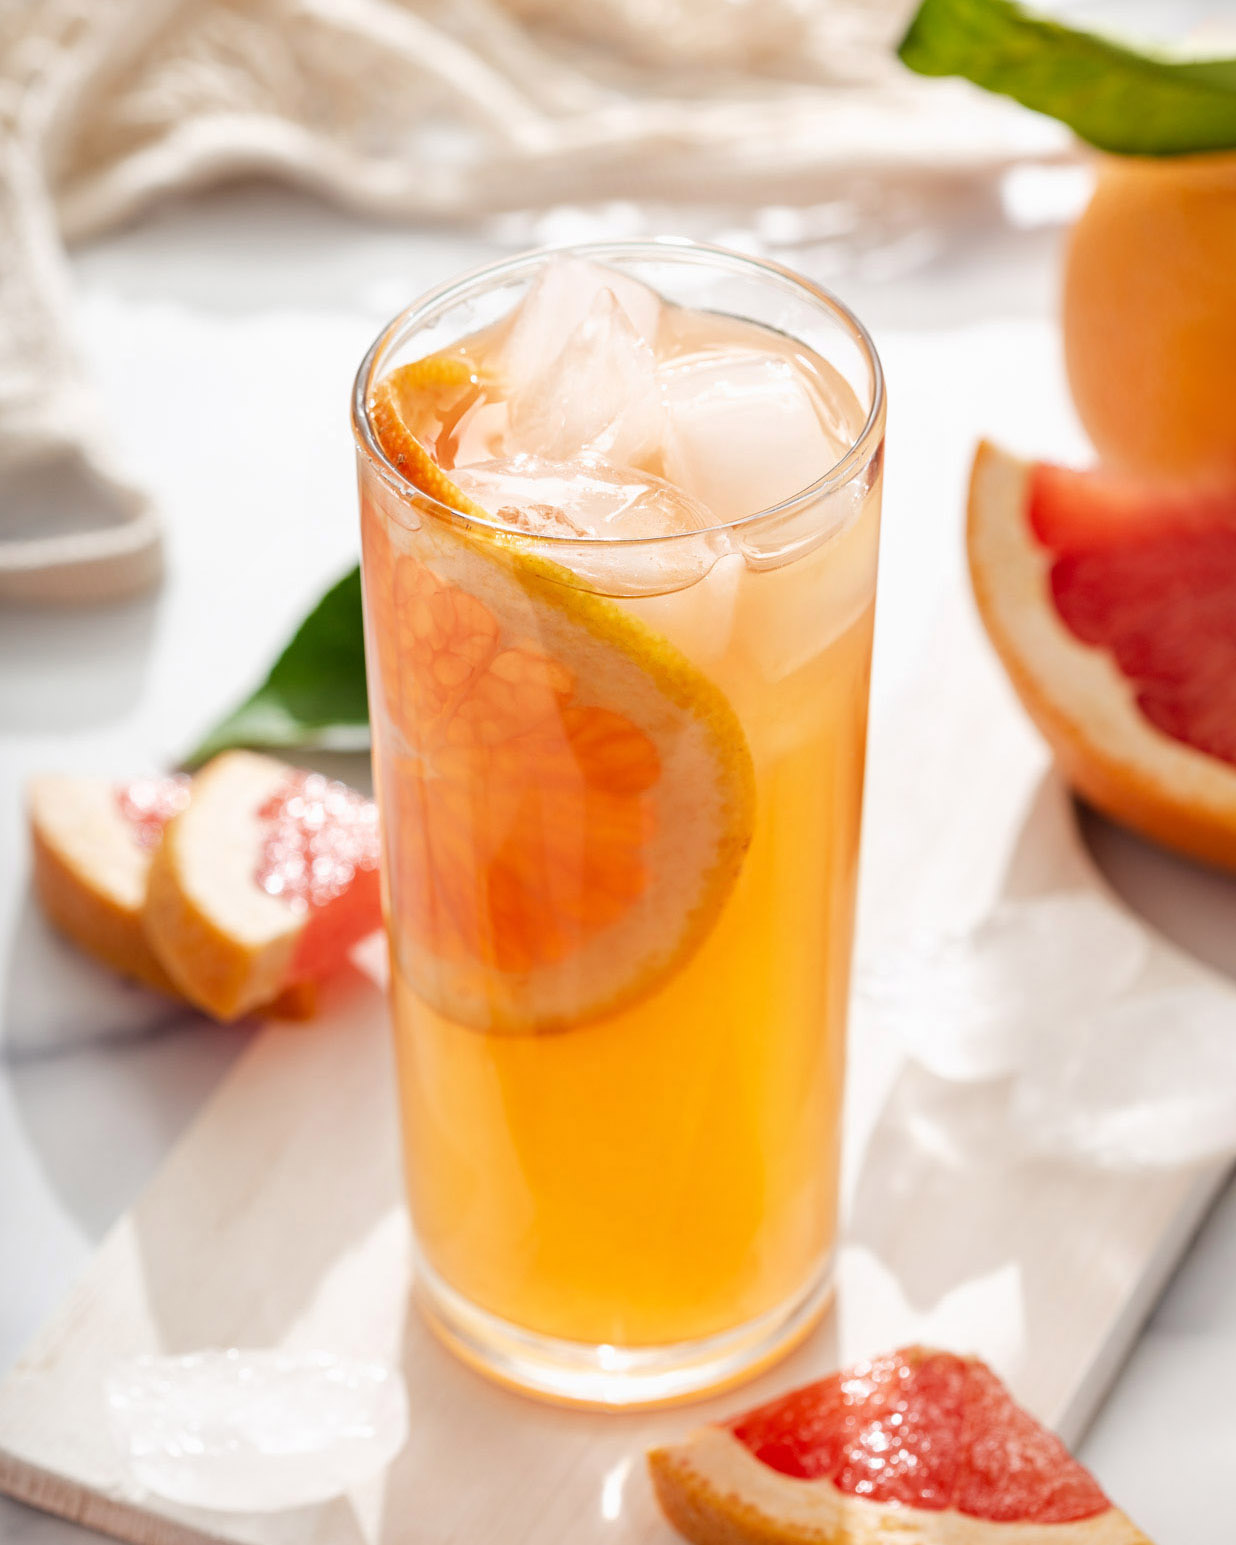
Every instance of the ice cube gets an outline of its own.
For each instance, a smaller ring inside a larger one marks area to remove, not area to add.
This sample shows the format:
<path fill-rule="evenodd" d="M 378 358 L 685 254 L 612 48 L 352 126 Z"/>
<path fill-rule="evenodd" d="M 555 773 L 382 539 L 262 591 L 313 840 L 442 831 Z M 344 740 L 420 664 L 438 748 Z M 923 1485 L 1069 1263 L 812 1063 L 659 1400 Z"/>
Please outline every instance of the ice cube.
<path fill-rule="evenodd" d="M 723 534 L 705 534 L 711 514 L 679 489 L 652 475 L 620 468 L 591 455 L 569 463 L 522 455 L 456 469 L 452 474 L 461 490 L 499 521 L 534 536 L 561 538 L 550 554 L 597 589 L 610 594 L 658 594 L 701 579 L 728 545 Z M 663 543 L 647 540 L 674 535 L 681 539 Z"/>
<path fill-rule="evenodd" d="M 619 463 L 632 463 L 659 443 L 663 430 L 663 413 L 659 393 L 656 356 L 640 336 L 611 290 L 598 291 L 591 307 L 559 351 L 536 376 L 510 378 L 507 384 L 509 416 L 508 448 L 513 451 L 565 459 L 591 450 Z"/>
<path fill-rule="evenodd" d="M 824 423 L 803 374 L 788 357 L 753 350 L 713 350 L 672 361 L 661 369 L 661 384 L 667 423 L 664 441 L 664 474 L 711 510 L 719 521 L 732 521 L 756 513 L 795 495 L 824 475 L 837 461 L 842 450 Z"/>
<path fill-rule="evenodd" d="M 966 1081 L 1006 1076 L 1018 1069 L 1053 1026 L 1103 1005 L 1132 984 L 1145 966 L 1146 948 L 1143 932 L 1134 921 L 1094 894 L 1061 892 L 1000 905 L 980 925 L 966 932 L 924 934 L 860 970 L 859 991 L 870 1006 L 899 1035 L 915 1060 L 940 1077 Z"/>
<path fill-rule="evenodd" d="M 165 1357 L 143 1356 L 117 1364 L 106 1379 L 105 1397 L 112 1434 L 134 1478 L 146 1490 L 186 1506 L 243 1512 L 266 1512 L 311 1505 L 340 1494 L 387 1466 L 406 1442 L 408 1418 L 404 1381 L 390 1368 L 322 1352 L 298 1353 L 228 1349 Z"/>
<path fill-rule="evenodd" d="M 543 378 L 603 295 L 612 295 L 639 340 L 652 347 L 656 341 L 662 302 L 652 289 L 629 276 L 578 257 L 559 254 L 547 262 L 515 312 L 502 351 L 502 369 L 516 389 Z"/>
<path fill-rule="evenodd" d="M 509 432 L 509 404 L 504 400 L 483 400 L 473 405 L 462 414 L 455 427 L 456 441 L 453 454 L 442 461 L 448 468 L 495 458 L 505 453 Z M 437 448 L 440 458 L 444 447 L 440 439 Z"/>
<path fill-rule="evenodd" d="M 519 455 L 456 469 L 454 475 L 460 488 L 491 514 L 532 534 L 581 537 L 587 539 L 635 539 L 698 531 L 712 523 L 709 512 L 680 490 L 652 475 L 621 468 L 593 455 L 569 462 L 533 455 Z"/>
<path fill-rule="evenodd" d="M 1028 1061 L 1014 1089 L 1013 1116 L 1027 1147 L 1040 1154 L 1083 1158 L 1118 1169 L 1181 1165 L 1236 1152 L 1236 1010 L 1231 993 L 1206 986 L 1157 990 L 1110 1003 L 1083 1017 L 1049 1023 L 1029 1049 Z"/>

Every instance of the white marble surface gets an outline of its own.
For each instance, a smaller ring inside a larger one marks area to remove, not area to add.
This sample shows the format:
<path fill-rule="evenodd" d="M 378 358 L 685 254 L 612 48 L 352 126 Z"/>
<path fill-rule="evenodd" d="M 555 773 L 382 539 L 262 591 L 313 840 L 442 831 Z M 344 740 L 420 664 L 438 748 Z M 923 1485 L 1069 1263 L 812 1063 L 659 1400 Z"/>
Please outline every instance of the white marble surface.
<path fill-rule="evenodd" d="M 85 613 L 0 611 L 0 1016 L 0 1366 L 7 1366 L 231 1063 L 249 1031 L 220 1029 L 113 983 L 51 939 L 30 905 L 19 793 L 25 776 L 41 767 L 131 773 L 171 759 L 248 683 L 310 599 L 355 552 L 354 494 L 346 405 L 352 371 L 380 322 L 419 290 L 495 250 L 486 237 L 365 227 L 290 193 L 253 187 L 180 205 L 78 254 L 82 340 L 103 384 L 116 435 L 164 507 L 170 530 L 169 578 L 147 601 Z M 994 197 L 974 199 L 950 226 L 897 228 L 855 257 L 821 244 L 800 252 L 801 264 L 834 284 L 874 328 L 890 377 L 888 510 L 877 665 L 877 712 L 929 626 L 943 586 L 959 572 L 958 513 L 969 451 L 978 432 L 992 432 L 1019 449 L 1067 456 L 1080 444 L 1064 401 L 1051 322 L 1058 232 L 1051 224 L 1019 230 Z M 1152 1319 L 1083 1450 L 1104 1484 L 1160 1545 L 1231 1545 L 1223 1481 L 1236 1448 L 1236 1418 L 1223 1377 L 1236 1375 L 1236 1187 L 1228 1188 Z M 1236 976 L 1236 884 L 1170 859 L 1089 819 L 1090 844 L 1108 875 L 1154 926 Z M 0 1540 L 61 1545 L 82 1532 L 0 1500 Z M 565 237 L 631 228 L 636 212 L 619 206 L 589 217 L 559 215 L 544 234 Z M 1023 181 L 1005 206 L 1042 205 L 1041 190 Z M 783 237 L 791 218 L 766 218 L 766 235 Z"/>

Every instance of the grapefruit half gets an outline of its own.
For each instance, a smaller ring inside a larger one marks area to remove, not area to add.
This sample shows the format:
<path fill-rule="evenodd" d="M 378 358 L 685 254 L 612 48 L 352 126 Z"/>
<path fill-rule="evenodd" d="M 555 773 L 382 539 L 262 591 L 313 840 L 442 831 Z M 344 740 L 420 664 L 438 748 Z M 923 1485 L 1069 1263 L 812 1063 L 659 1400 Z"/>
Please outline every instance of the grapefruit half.
<path fill-rule="evenodd" d="M 1056 1437 L 1016 1404 L 998 1378 L 980 1360 L 912 1346 L 846 1370 L 720 1425 L 707 1425 L 681 1444 L 652 1451 L 649 1460 L 655 1491 L 669 1520 L 693 1545 L 1151 1545 L 1146 1536 L 1110 1503 L 1094 1480 Z"/>
<path fill-rule="evenodd" d="M 470 519 L 460 521 L 373 502 L 364 522 L 364 574 L 376 692 L 384 704 L 381 802 L 388 836 L 392 948 L 411 985 L 439 1011 L 463 1024 L 510 1034 L 578 1026 L 638 1000 L 680 968 L 714 925 L 737 879 L 754 822 L 754 773 L 743 729 L 724 693 L 664 638 L 611 600 L 581 588 L 579 580 L 518 532 L 475 529 L 482 512 L 459 492 L 413 434 L 435 392 L 458 393 L 462 382 L 429 360 L 396 371 L 375 390 L 371 415 L 385 455 L 410 481 Z"/>
<path fill-rule="evenodd" d="M 1218 866 L 1236 869 L 1236 494 L 1177 492 L 1139 485 L 1116 475 L 1025 463 L 983 443 L 976 454 L 970 489 L 967 546 L 974 593 L 984 625 L 1026 709 L 1051 746 L 1064 775 L 1081 795 L 1115 820 L 1169 847 Z"/>
<path fill-rule="evenodd" d="M 183 995 L 221 1021 L 236 1019 L 298 984 L 316 980 L 336 969 L 353 944 L 380 926 L 379 850 L 376 806 L 346 786 L 254 753 L 236 751 L 219 756 L 194 777 L 189 803 L 169 821 L 151 861 L 142 917 L 144 931 L 162 967 Z"/>

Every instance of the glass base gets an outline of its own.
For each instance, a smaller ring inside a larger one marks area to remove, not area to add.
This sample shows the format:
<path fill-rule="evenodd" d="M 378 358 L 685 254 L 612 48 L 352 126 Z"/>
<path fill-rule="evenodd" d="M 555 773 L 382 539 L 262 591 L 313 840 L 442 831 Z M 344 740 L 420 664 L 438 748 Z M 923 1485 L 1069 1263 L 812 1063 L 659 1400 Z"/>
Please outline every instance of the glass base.
<path fill-rule="evenodd" d="M 414 1274 L 414 1298 L 434 1333 L 456 1355 L 483 1374 L 509 1388 L 558 1403 L 608 1410 L 644 1408 L 684 1401 L 746 1380 L 792 1350 L 816 1325 L 833 1298 L 833 1258 L 831 1253 L 805 1289 L 773 1310 L 734 1329 L 704 1339 L 658 1347 L 626 1348 L 566 1341 L 530 1332 L 476 1307 L 442 1280 L 417 1252 Z"/>

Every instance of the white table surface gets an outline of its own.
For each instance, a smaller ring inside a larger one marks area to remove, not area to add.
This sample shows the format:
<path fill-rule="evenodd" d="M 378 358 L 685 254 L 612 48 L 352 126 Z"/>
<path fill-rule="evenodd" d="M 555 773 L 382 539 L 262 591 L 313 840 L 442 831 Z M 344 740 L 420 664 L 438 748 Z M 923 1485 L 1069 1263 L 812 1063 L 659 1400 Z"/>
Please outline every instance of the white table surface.
<path fill-rule="evenodd" d="M 352 559 L 357 539 L 346 399 L 353 369 L 381 322 L 424 287 L 493 253 L 491 239 L 363 225 L 292 193 L 254 186 L 174 206 L 77 254 L 81 335 L 121 445 L 162 504 L 169 528 L 169 577 L 151 599 L 83 613 L 0 610 L 0 1022 L 0 1369 L 9 1365 L 231 1064 L 251 1030 L 219 1028 L 112 982 L 47 934 L 29 898 L 20 786 L 38 768 L 129 774 L 172 760 L 254 677 L 311 598 Z M 930 620 L 936 577 L 957 570 L 957 517 L 969 450 L 979 433 L 993 431 L 1022 451 L 1069 455 L 1081 446 L 1064 399 L 1051 324 L 1059 234 L 1054 224 L 1017 228 L 995 196 L 975 201 L 951 227 L 906 230 L 857 259 L 819 248 L 802 254 L 803 265 L 834 284 L 874 329 L 891 378 L 888 507 L 877 659 L 877 706 Z M 1224 1483 L 1236 1451 L 1236 1410 L 1226 1392 L 1236 1380 L 1236 1184 L 1220 1200 L 1150 1322 L 1081 1453 L 1108 1489 L 1160 1545 L 1230 1545 L 1234 1531 Z M 1236 884 L 1175 861 L 1087 817 L 1086 829 L 1097 860 L 1134 907 L 1183 946 L 1236 976 Z M 51 1545 L 85 1537 L 81 1531 L 0 1499 L 0 1540 Z M 619 206 L 590 217 L 559 216 L 543 234 L 566 237 L 629 230 L 634 212 Z M 1013 208 L 1042 191 L 1024 179 Z"/>

